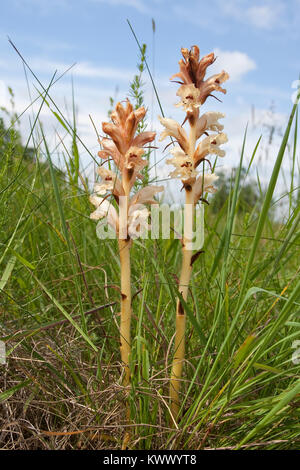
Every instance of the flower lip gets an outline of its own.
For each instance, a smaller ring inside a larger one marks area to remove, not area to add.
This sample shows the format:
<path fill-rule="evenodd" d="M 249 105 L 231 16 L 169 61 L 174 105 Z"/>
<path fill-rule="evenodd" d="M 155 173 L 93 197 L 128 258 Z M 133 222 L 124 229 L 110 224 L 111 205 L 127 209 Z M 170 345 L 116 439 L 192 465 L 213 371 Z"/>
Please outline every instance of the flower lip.
<path fill-rule="evenodd" d="M 223 88 L 219 85 L 229 79 L 229 74 L 223 70 L 223 71 L 219 73 L 212 76 L 202 83 L 200 87 L 200 96 L 201 94 L 200 100 L 202 105 L 206 100 L 208 96 L 213 96 L 211 95 L 213 91 L 218 91 L 224 93 L 222 94 L 226 94 L 227 90 Z"/>
<path fill-rule="evenodd" d="M 220 145 L 228 141 L 227 135 L 224 133 L 220 133 L 218 134 L 213 134 L 201 140 L 196 149 L 193 157 L 195 164 L 196 168 L 202 160 L 203 161 L 208 154 L 214 154 L 220 157 L 225 157 L 225 151 L 219 148 Z"/>
<path fill-rule="evenodd" d="M 223 130 L 224 126 L 218 122 L 218 120 L 225 117 L 225 114 L 218 112 L 206 112 L 197 120 L 196 125 L 196 137 L 197 139 L 202 136 L 205 132 L 209 131 L 220 132 Z"/>

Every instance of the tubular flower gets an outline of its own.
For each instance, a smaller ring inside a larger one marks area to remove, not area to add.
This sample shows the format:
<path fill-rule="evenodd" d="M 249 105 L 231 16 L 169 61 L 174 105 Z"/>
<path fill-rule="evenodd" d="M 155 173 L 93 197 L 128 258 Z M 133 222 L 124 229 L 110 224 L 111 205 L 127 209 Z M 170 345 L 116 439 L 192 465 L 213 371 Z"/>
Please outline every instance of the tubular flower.
<path fill-rule="evenodd" d="M 228 74 L 223 71 L 204 80 L 207 68 L 216 60 L 213 52 L 200 59 L 199 47 L 194 45 L 189 51 L 186 47 L 181 49 L 183 58 L 179 62 L 180 71 L 171 77 L 171 80 L 178 77 L 180 86 L 176 94 L 182 99 L 175 106 L 182 106 L 186 112 L 184 123 L 188 120 L 190 127 L 189 137 L 183 126 L 173 119 L 158 117 L 164 128 L 160 136 L 160 141 L 168 137 L 174 138 L 180 146 L 175 146 L 170 152 L 174 156 L 166 161 L 176 168 L 170 173 L 170 177 L 181 179 L 186 189 L 190 186 L 199 194 L 199 185 L 202 180 L 202 176 L 197 179 L 198 173 L 197 168 L 201 162 L 206 161 L 210 164 L 207 158 L 210 154 L 225 157 L 225 151 L 219 147 L 228 141 L 226 133 L 222 133 L 224 126 L 218 121 L 226 116 L 221 112 L 207 112 L 200 116 L 199 108 L 204 102 L 209 94 L 214 90 L 227 92 L 219 85 L 229 78 Z M 218 178 L 213 174 L 211 179 L 207 174 L 204 182 L 212 182 Z M 207 186 L 207 192 L 213 192 L 213 186 Z M 201 138 L 197 146 L 197 140 Z"/>
<path fill-rule="evenodd" d="M 149 214 L 148 209 L 139 207 L 143 204 L 152 204 L 157 203 L 154 198 L 155 194 L 163 190 L 163 186 L 147 186 L 138 191 L 130 198 L 130 192 L 137 178 L 142 178 L 141 172 L 149 162 L 142 158 L 145 153 L 144 145 L 154 140 L 156 132 L 145 132 L 135 135 L 139 122 L 144 118 L 146 111 L 144 107 L 134 110 L 128 99 L 125 106 L 118 102 L 111 116 L 112 123 L 102 122 L 102 129 L 109 137 L 101 138 L 102 149 L 99 153 L 100 158 L 107 160 L 110 156 L 119 170 L 120 178 L 114 171 L 100 166 L 97 171 L 102 180 L 94 185 L 94 193 L 90 198 L 91 203 L 97 207 L 90 217 L 95 220 L 107 217 L 108 223 L 114 228 L 120 239 L 124 240 L 123 235 L 126 230 L 130 240 L 130 225 L 141 217 L 145 219 Z M 117 209 L 107 200 L 109 193 L 113 195 L 118 207 Z M 183 137 L 187 138 L 182 129 Z M 135 209 L 140 211 L 135 213 Z"/>
<path fill-rule="evenodd" d="M 166 161 L 167 164 L 171 164 L 175 166 L 175 170 L 170 173 L 170 177 L 175 178 L 180 178 L 185 183 L 197 175 L 197 168 L 201 161 L 204 161 L 209 154 L 214 154 L 224 158 L 225 151 L 220 148 L 220 145 L 227 142 L 227 134 L 220 132 L 216 134 L 208 135 L 207 131 L 219 131 L 223 130 L 223 126 L 217 121 L 226 115 L 216 112 L 207 112 L 195 121 L 195 129 L 196 139 L 205 134 L 208 136 L 200 141 L 196 149 L 192 152 L 189 151 L 189 143 L 186 132 L 180 124 L 173 119 L 159 118 L 165 129 L 161 132 L 160 141 L 169 136 L 174 137 L 180 145 L 169 151 L 174 156 Z"/>
<path fill-rule="evenodd" d="M 183 106 L 184 110 L 192 113 L 195 109 L 196 108 L 200 107 L 201 102 L 200 97 L 201 94 L 199 89 L 194 86 L 196 85 L 192 84 L 187 84 L 189 85 L 183 85 L 179 88 L 177 92 L 177 96 L 181 97 L 181 101 L 174 105 L 177 107 Z"/>
<path fill-rule="evenodd" d="M 191 50 L 184 48 L 180 49 L 183 57 L 179 62 L 180 71 L 172 76 L 171 79 L 177 78 L 181 79 L 178 82 L 181 86 L 176 94 L 182 98 L 178 105 L 179 106 L 183 106 L 186 111 L 191 112 L 205 102 L 207 98 L 214 90 L 226 93 L 225 89 L 221 88 L 220 84 L 221 84 L 229 78 L 229 75 L 224 71 L 211 77 L 204 81 L 207 69 L 216 59 L 213 52 L 205 56 L 200 60 L 200 52 L 198 46 L 192 46 Z M 194 90 L 195 87 L 197 91 Z"/>
<path fill-rule="evenodd" d="M 132 239 L 140 237 L 145 231 L 149 229 L 149 225 L 148 223 L 150 214 L 148 210 L 144 205 L 140 204 L 132 204 L 129 206 L 128 219 L 128 234 Z M 95 205 L 96 209 L 89 217 L 93 220 L 99 220 L 105 218 L 110 226 L 114 229 L 117 235 L 119 231 L 119 227 L 118 214 L 115 208 L 108 200 L 92 195 L 90 198 L 90 202 Z"/>
<path fill-rule="evenodd" d="M 212 154 L 218 155 L 220 157 L 225 157 L 225 151 L 219 148 L 220 145 L 228 141 L 227 136 L 224 132 L 219 134 L 214 134 L 209 136 L 205 138 L 199 143 L 193 156 L 194 162 L 196 168 L 202 160 L 203 161 L 207 155 Z"/>
<path fill-rule="evenodd" d="M 189 50 L 183 47 L 181 51 L 183 58 L 179 62 L 180 71 L 170 78 L 179 78 L 176 82 L 180 84 L 177 94 L 182 100 L 174 106 L 182 106 L 186 113 L 183 123 L 188 122 L 190 129 L 188 137 L 182 126 L 170 119 L 159 118 L 161 123 L 165 128 L 161 135 L 161 140 L 168 136 L 174 137 L 179 145 L 174 147 L 170 152 L 174 157 L 166 161 L 176 167 L 169 176 L 181 179 L 185 193 L 184 232 L 182 240 L 182 263 L 178 287 L 183 300 L 187 301 L 193 263 L 201 252 L 193 253 L 195 246 L 192 242 L 193 224 L 195 213 L 195 206 L 199 200 L 206 202 L 202 197 L 205 192 L 212 193 L 216 191 L 214 184 L 218 177 L 214 174 L 201 174 L 197 168 L 201 162 L 207 161 L 212 168 L 207 156 L 213 154 L 222 157 L 226 154 L 219 146 L 227 141 L 227 137 L 223 130 L 223 125 L 219 123 L 219 119 L 223 118 L 224 114 L 217 112 L 208 112 L 200 116 L 200 107 L 212 93 L 214 90 L 227 93 L 220 85 L 230 77 L 223 71 L 205 80 L 206 70 L 215 60 L 213 52 L 200 60 L 200 55 L 198 46 L 194 46 Z M 173 418 L 177 421 L 181 408 L 181 398 L 180 393 L 182 372 L 185 355 L 185 338 L 186 316 L 185 308 L 180 297 L 176 304 L 174 351 L 170 380 L 170 389 L 171 411 Z M 196 142 L 201 138 L 200 142 Z"/>
<path fill-rule="evenodd" d="M 182 84 L 189 84 L 194 83 L 198 89 L 201 84 L 206 72 L 207 67 L 212 64 L 215 60 L 213 52 L 205 56 L 199 61 L 200 51 L 198 46 L 192 46 L 191 51 L 186 48 L 181 48 L 181 52 L 184 58 L 179 61 L 180 72 L 173 75 L 170 79 L 171 80 L 176 77 L 182 80 Z"/>
<path fill-rule="evenodd" d="M 223 70 L 221 73 L 212 76 L 201 84 L 200 89 L 200 101 L 202 105 L 206 100 L 208 96 L 211 96 L 212 91 L 219 91 L 223 93 L 224 94 L 226 94 L 226 89 L 223 88 L 219 85 L 229 79 L 229 74 Z"/>
<path fill-rule="evenodd" d="M 131 201 L 131 205 L 140 204 L 157 204 L 157 202 L 154 198 L 154 195 L 159 192 L 163 191 L 163 186 L 146 186 L 141 189 L 132 197 Z"/>
<path fill-rule="evenodd" d="M 149 225 L 148 223 L 150 214 L 147 208 L 141 204 L 135 204 L 130 206 L 129 210 L 128 225 L 128 232 L 129 236 L 133 239 L 141 237 L 145 232 L 149 230 Z"/>
<path fill-rule="evenodd" d="M 149 215 L 149 211 L 143 204 L 157 204 L 157 201 L 153 198 L 156 193 L 163 191 L 163 186 L 146 186 L 140 190 L 133 196 L 129 202 L 128 213 L 128 226 L 127 226 L 129 237 L 132 233 L 136 233 L 134 238 L 137 238 L 137 234 L 133 227 L 137 225 L 137 220 L 142 219 L 141 226 L 143 232 L 145 228 L 149 228 L 145 221 L 148 221 Z M 118 235 L 119 229 L 119 216 L 115 207 L 105 198 L 97 196 L 105 193 L 110 189 L 103 190 L 101 185 L 96 184 L 94 188 L 96 193 L 90 196 L 90 201 L 97 209 L 89 216 L 93 220 L 99 220 L 106 217 L 108 223 L 115 231 Z M 117 195 L 120 196 L 124 195 L 124 191 L 122 187 L 121 188 Z M 110 174 L 113 173 L 108 170 Z"/>
<path fill-rule="evenodd" d="M 106 217 L 109 225 L 114 229 L 117 234 L 119 230 L 119 225 L 118 216 L 117 212 L 114 206 L 106 199 L 98 196 L 94 194 L 90 196 L 90 202 L 97 208 L 94 212 L 89 215 L 92 220 L 98 220 L 102 218 Z"/>

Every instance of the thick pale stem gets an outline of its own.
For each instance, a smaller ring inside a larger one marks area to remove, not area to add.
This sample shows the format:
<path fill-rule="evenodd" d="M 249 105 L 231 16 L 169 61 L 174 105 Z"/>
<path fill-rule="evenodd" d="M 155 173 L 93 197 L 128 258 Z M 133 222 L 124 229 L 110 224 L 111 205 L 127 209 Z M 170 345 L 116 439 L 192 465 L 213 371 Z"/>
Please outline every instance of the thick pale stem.
<path fill-rule="evenodd" d="M 171 374 L 170 385 L 171 411 L 174 419 L 177 420 L 180 407 L 180 400 L 179 396 L 183 364 L 185 356 L 185 336 L 186 314 L 182 302 L 178 298 L 176 310 L 176 327 L 174 351 L 174 355 Z M 179 283 L 179 290 L 185 302 L 187 300 L 189 284 L 192 271 L 192 257 L 193 253 L 191 236 L 193 231 L 194 205 L 194 196 L 193 185 L 189 185 L 186 189 L 184 227 L 184 234 L 182 252 L 182 262 L 181 273 Z M 192 159 L 195 148 L 196 138 L 196 119 L 193 126 L 191 125 L 189 140 L 189 155 Z"/>

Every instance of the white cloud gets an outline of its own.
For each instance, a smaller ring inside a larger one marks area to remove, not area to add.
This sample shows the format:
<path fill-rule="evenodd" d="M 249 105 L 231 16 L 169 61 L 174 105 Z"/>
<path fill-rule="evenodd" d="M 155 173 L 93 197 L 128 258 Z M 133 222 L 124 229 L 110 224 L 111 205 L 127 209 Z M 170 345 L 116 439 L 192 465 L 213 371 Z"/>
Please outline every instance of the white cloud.
<path fill-rule="evenodd" d="M 250 71 L 256 69 L 256 63 L 246 53 L 238 51 L 223 51 L 220 49 L 216 48 L 214 52 L 217 57 L 217 60 L 209 70 L 211 73 L 212 71 L 215 73 L 223 69 L 229 73 L 231 82 L 235 81 L 239 81 L 242 77 Z"/>
<path fill-rule="evenodd" d="M 248 0 L 228 0 L 225 2 L 221 2 L 220 7 L 226 15 L 241 22 L 250 24 L 259 29 L 272 29 L 280 22 L 285 11 L 285 6 L 281 0 L 267 0 L 253 1 L 249 2 Z"/>

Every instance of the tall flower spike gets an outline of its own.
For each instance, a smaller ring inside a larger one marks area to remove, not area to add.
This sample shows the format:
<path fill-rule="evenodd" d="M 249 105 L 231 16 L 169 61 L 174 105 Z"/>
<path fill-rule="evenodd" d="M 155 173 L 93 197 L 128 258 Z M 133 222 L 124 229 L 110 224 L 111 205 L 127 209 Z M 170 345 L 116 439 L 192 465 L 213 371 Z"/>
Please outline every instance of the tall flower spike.
<path fill-rule="evenodd" d="M 97 208 L 89 217 L 94 220 L 99 220 L 106 217 L 109 224 L 115 231 L 118 238 L 121 275 L 121 308 L 120 331 L 120 349 L 123 368 L 123 386 L 127 387 L 130 383 L 130 370 L 129 366 L 131 347 L 130 325 L 131 321 L 131 291 L 130 268 L 130 249 L 133 239 L 141 236 L 144 231 L 148 229 L 149 212 L 144 204 L 155 204 L 154 195 L 163 190 L 163 186 L 147 186 L 138 191 L 130 200 L 130 192 L 137 178 L 142 178 L 142 171 L 148 161 L 142 158 L 145 152 L 144 146 L 154 140 L 155 132 L 145 132 L 135 135 L 140 121 L 144 118 L 146 111 L 144 107 L 134 110 L 128 99 L 125 106 L 118 102 L 111 116 L 111 122 L 104 122 L 101 127 L 108 137 L 103 137 L 100 141 L 102 148 L 98 155 L 105 160 L 112 158 L 118 170 L 119 178 L 114 171 L 99 166 L 98 171 L 101 181 L 94 186 L 94 193 L 90 198 L 90 202 Z M 108 199 L 110 194 L 114 197 L 118 210 Z M 125 449 L 130 435 L 126 432 L 123 443 Z M 129 422 L 130 414 L 130 408 L 127 402 L 126 418 Z"/>
<path fill-rule="evenodd" d="M 182 100 L 174 106 L 178 107 L 182 106 L 186 113 L 184 123 L 188 120 L 190 127 L 189 137 L 181 125 L 172 119 L 159 118 L 164 128 L 160 138 L 162 140 L 169 136 L 176 140 L 179 146 L 173 147 L 170 151 L 173 157 L 167 160 L 167 164 L 171 164 L 176 168 L 170 173 L 170 177 L 181 179 L 185 193 L 185 207 L 184 234 L 182 242 L 182 264 L 179 285 L 179 291 L 184 301 L 187 301 L 189 283 L 192 272 L 192 266 L 194 259 L 192 245 L 190 238 L 195 206 L 205 193 L 212 193 L 216 191 L 214 184 L 218 177 L 213 174 L 205 174 L 199 172 L 199 163 L 207 161 L 211 165 L 208 159 L 209 155 L 216 155 L 222 157 L 226 154 L 220 146 L 227 141 L 227 135 L 222 132 L 224 126 L 218 121 L 225 115 L 218 112 L 207 112 L 200 117 L 200 107 L 214 91 L 227 92 L 220 85 L 230 77 L 223 71 L 205 80 L 206 70 L 216 60 L 213 52 L 200 59 L 199 46 L 192 46 L 191 50 L 184 48 L 180 49 L 183 57 L 179 62 L 180 71 L 171 77 L 171 80 L 177 78 L 176 82 L 180 84 L 177 94 Z M 185 329 L 186 315 L 180 299 L 178 299 L 176 309 L 176 328 L 173 360 L 170 383 L 171 409 L 174 419 L 177 419 L 180 407 L 180 387 L 183 363 L 185 354 Z M 197 139 L 202 139 L 197 146 Z"/>

